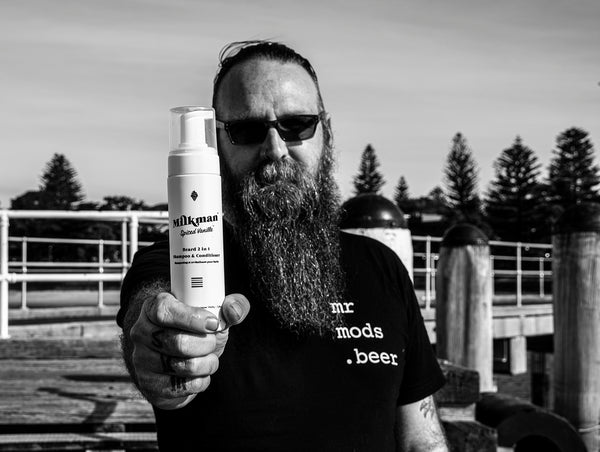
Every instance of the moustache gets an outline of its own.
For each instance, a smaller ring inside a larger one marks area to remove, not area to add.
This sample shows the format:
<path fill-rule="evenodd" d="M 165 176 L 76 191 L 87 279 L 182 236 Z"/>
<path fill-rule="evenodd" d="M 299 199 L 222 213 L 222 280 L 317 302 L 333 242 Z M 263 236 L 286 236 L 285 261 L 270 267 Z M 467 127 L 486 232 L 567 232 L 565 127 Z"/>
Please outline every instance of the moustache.
<path fill-rule="evenodd" d="M 315 179 L 304 166 L 291 159 L 283 159 L 278 161 L 265 162 L 247 176 L 242 183 L 242 202 L 244 209 L 250 216 L 255 218 L 295 220 L 312 212 L 319 197 L 317 185 Z"/>

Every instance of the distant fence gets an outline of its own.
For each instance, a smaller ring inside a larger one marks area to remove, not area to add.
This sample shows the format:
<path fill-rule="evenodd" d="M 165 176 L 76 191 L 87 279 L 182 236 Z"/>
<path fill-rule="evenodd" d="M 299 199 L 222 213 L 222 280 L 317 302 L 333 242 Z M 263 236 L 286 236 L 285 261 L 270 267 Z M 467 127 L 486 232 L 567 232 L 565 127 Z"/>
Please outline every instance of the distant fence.
<path fill-rule="evenodd" d="M 496 241 L 490 241 L 493 282 L 493 289 L 497 298 L 505 297 L 508 302 L 514 299 L 516 306 L 521 307 L 524 299 L 524 295 L 532 298 L 544 298 L 552 294 L 552 244 Z M 415 289 L 424 293 L 422 299 L 426 309 L 430 309 L 435 298 L 435 278 L 439 256 L 439 249 L 442 238 L 427 236 L 412 236 L 413 246 L 413 268 Z"/>
<path fill-rule="evenodd" d="M 20 306 L 23 310 L 28 309 L 27 297 L 28 283 L 55 282 L 97 282 L 98 306 L 102 307 L 104 303 L 104 283 L 121 281 L 139 247 L 150 243 L 139 241 L 139 225 L 143 223 L 156 223 L 167 224 L 168 212 L 142 211 L 52 211 L 42 210 L 30 211 L 0 210 L 0 337 L 8 337 L 8 310 L 9 284 L 20 284 L 21 299 Z M 552 272 L 551 267 L 551 244 L 543 244 L 491 241 L 494 289 L 498 296 L 506 296 L 507 302 L 520 307 L 525 296 L 546 297 L 551 291 Z M 24 237 L 9 237 L 10 219 L 86 220 L 121 223 L 121 240 Z M 426 309 L 431 309 L 435 299 L 435 278 L 441 238 L 426 236 L 413 236 L 413 254 L 415 287 Z M 28 253 L 30 245 L 55 245 L 95 247 L 96 251 L 92 260 L 83 262 L 51 261 L 32 261 Z"/>

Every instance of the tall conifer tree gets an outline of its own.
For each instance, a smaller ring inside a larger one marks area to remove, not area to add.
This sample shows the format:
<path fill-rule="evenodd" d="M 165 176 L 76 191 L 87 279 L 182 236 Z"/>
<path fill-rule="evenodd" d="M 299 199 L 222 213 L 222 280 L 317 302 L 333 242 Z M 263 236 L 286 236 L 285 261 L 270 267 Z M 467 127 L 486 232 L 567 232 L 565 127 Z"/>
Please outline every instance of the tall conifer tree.
<path fill-rule="evenodd" d="M 44 172 L 41 177 L 40 191 L 43 195 L 46 205 L 41 208 L 48 209 L 53 209 L 70 210 L 74 209 L 75 205 L 84 198 L 81 185 L 77 179 L 77 173 L 65 156 L 62 154 L 55 153 L 52 158 L 46 165 Z"/>
<path fill-rule="evenodd" d="M 549 172 L 549 180 L 551 201 L 565 209 L 572 205 L 587 201 L 598 201 L 598 186 L 600 182 L 599 169 L 594 163 L 594 149 L 587 132 L 582 129 L 574 127 L 564 131 L 557 137 L 556 148 L 553 152 L 553 157 L 550 163 Z"/>
<path fill-rule="evenodd" d="M 371 193 L 378 194 L 381 188 L 385 182 L 382 175 L 378 169 L 380 165 L 373 147 L 369 144 L 362 153 L 359 169 L 359 173 L 354 178 L 355 194 Z"/>
<path fill-rule="evenodd" d="M 446 190 L 445 193 L 448 205 L 453 211 L 454 215 L 453 222 L 462 221 L 477 224 L 481 222 L 481 203 L 477 191 L 478 180 L 477 169 L 471 150 L 468 146 L 466 139 L 460 132 L 453 137 L 451 149 L 447 157 L 446 166 L 444 170 Z"/>
<path fill-rule="evenodd" d="M 538 234 L 539 220 L 538 210 L 540 203 L 540 193 L 538 179 L 541 165 L 531 149 L 523 144 L 521 139 L 518 135 L 511 147 L 504 150 L 494 163 L 495 177 L 485 199 L 485 208 L 487 220 L 494 231 L 502 240 L 519 241 L 533 241 Z"/>
<path fill-rule="evenodd" d="M 408 210 L 410 210 L 410 200 L 408 188 L 408 185 L 404 176 L 401 176 L 395 188 L 394 195 L 394 201 L 399 208 L 405 213 L 408 213 Z"/>

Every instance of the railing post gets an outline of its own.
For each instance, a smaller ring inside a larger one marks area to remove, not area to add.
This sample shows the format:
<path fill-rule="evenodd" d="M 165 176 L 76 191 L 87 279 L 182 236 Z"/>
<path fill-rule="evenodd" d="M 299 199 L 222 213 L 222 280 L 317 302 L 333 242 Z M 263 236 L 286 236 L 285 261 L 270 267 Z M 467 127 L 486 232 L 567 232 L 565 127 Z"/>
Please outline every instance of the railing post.
<path fill-rule="evenodd" d="M 432 252 L 431 257 L 431 283 L 430 281 L 431 294 L 430 296 L 431 300 L 435 300 L 436 298 L 435 280 L 436 276 L 437 263 L 435 263 L 439 260 L 439 256 Z M 431 307 L 430 305 L 429 308 Z"/>
<path fill-rule="evenodd" d="M 103 263 L 104 259 L 104 240 L 100 238 L 98 245 L 98 253 L 99 273 L 102 274 L 104 273 Z M 98 308 L 104 308 L 103 297 L 103 281 L 98 281 Z"/>
<path fill-rule="evenodd" d="M 518 241 L 517 246 L 517 263 L 516 261 L 517 269 L 517 281 L 516 279 L 517 287 L 517 307 L 521 308 L 522 304 L 522 243 Z"/>
<path fill-rule="evenodd" d="M 426 266 L 425 273 L 425 284 L 426 282 L 425 291 L 425 307 L 428 311 L 431 307 L 431 264 L 430 266 L 431 258 L 431 236 L 428 235 L 426 238 L 426 255 L 425 262 Z"/>
<path fill-rule="evenodd" d="M 8 239 L 9 221 L 8 213 L 6 211 L 2 211 L 0 219 L 0 294 L 0 339 L 6 339 L 10 337 L 8 331 L 8 306 L 9 302 L 8 271 L 8 247 L 9 243 Z"/>
<path fill-rule="evenodd" d="M 495 278 L 494 267 L 495 269 L 494 262 L 494 257 L 490 252 L 490 270 L 492 279 L 491 288 L 492 297 L 494 296 L 495 290 Z"/>
<path fill-rule="evenodd" d="M 544 289 L 544 282 L 545 277 L 544 272 L 544 258 L 540 256 L 539 261 L 539 294 L 540 298 L 545 296 Z"/>
<path fill-rule="evenodd" d="M 122 268 L 121 266 L 122 277 L 124 277 L 127 271 L 128 267 L 128 243 L 127 224 L 127 220 L 123 219 L 121 223 L 121 256 Z"/>
<path fill-rule="evenodd" d="M 129 262 L 131 263 L 133 260 L 133 258 L 138 249 L 138 232 L 139 222 L 138 217 L 134 214 L 130 215 L 129 230 L 129 240 L 130 244 L 129 251 Z"/>
<path fill-rule="evenodd" d="M 22 262 L 22 273 L 25 274 L 27 273 L 27 256 L 28 252 L 27 245 L 27 237 L 23 237 L 22 240 L 21 258 Z M 27 282 L 23 281 L 21 284 L 21 310 L 27 310 Z"/>

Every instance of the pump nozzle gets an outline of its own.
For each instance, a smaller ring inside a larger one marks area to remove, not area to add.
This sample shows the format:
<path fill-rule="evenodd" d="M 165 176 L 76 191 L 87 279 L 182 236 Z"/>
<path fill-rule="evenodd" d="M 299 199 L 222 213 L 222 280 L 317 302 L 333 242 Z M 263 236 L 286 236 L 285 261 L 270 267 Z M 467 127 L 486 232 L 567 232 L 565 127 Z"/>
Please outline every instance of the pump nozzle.
<path fill-rule="evenodd" d="M 180 116 L 180 140 L 179 149 L 202 148 L 207 146 L 205 129 L 210 128 L 211 127 L 213 118 L 212 111 L 206 111 L 198 110 L 185 113 Z"/>
<path fill-rule="evenodd" d="M 204 173 L 219 174 L 219 165 L 217 152 L 215 118 L 215 113 L 212 108 L 195 106 L 184 106 L 171 108 L 170 133 L 169 176 L 185 174 L 200 174 Z"/>

